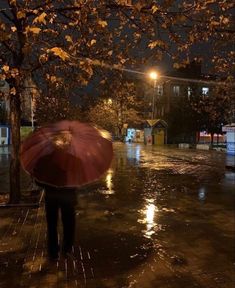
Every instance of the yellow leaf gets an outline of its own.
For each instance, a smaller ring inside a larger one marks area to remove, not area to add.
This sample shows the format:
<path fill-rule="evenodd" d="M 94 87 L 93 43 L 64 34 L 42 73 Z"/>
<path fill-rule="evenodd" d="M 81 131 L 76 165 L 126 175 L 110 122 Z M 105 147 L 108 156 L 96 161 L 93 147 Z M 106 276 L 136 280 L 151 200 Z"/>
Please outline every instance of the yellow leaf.
<path fill-rule="evenodd" d="M 108 25 L 106 21 L 100 20 L 99 19 L 98 24 L 103 28 L 104 28 Z"/>
<path fill-rule="evenodd" d="M 45 16 L 46 18 L 47 14 L 44 12 L 42 13 L 37 17 L 33 20 L 33 23 L 41 23 L 46 24 Z"/>
<path fill-rule="evenodd" d="M 8 65 L 4 65 L 1 69 L 5 72 L 8 72 L 9 70 L 9 66 Z"/>
<path fill-rule="evenodd" d="M 157 12 L 159 9 L 160 8 L 156 5 L 153 5 L 151 9 L 153 13 Z"/>
<path fill-rule="evenodd" d="M 23 11 L 18 11 L 17 14 L 17 18 L 20 19 L 27 17 L 26 16 L 25 12 Z"/>
<path fill-rule="evenodd" d="M 54 47 L 49 50 L 52 51 L 54 54 L 55 55 L 62 59 L 64 61 L 68 59 L 69 57 L 68 53 L 63 50 L 62 48 L 58 47 Z"/>
<path fill-rule="evenodd" d="M 16 91 L 15 87 L 14 87 L 10 89 L 10 94 L 12 95 L 16 95 Z"/>
<path fill-rule="evenodd" d="M 112 50 L 108 51 L 107 55 L 108 54 L 110 57 L 113 53 L 113 52 Z"/>
<path fill-rule="evenodd" d="M 12 32 L 18 31 L 16 30 L 18 29 L 14 26 L 11 27 Z"/>
<path fill-rule="evenodd" d="M 96 42 L 95 38 L 94 40 L 93 38 L 90 43 L 90 46 L 94 45 Z"/>
<path fill-rule="evenodd" d="M 71 36 L 67 35 L 66 34 L 65 38 L 67 42 L 71 42 L 72 44 L 73 41 Z"/>
<path fill-rule="evenodd" d="M 30 32 L 34 34 L 39 34 L 41 30 L 41 28 L 36 27 L 32 27 L 28 26 L 25 28 L 25 32 L 27 33 L 31 33 Z"/>
<path fill-rule="evenodd" d="M 57 80 L 56 76 L 52 75 L 50 78 L 50 81 L 53 83 L 55 83 Z"/>
<path fill-rule="evenodd" d="M 220 21 L 223 22 L 221 23 L 225 25 L 229 23 L 230 21 L 228 17 L 220 16 Z"/>
<path fill-rule="evenodd" d="M 148 47 L 151 49 L 155 48 L 157 46 L 161 46 L 159 47 L 165 46 L 165 43 L 161 40 L 155 40 L 157 41 L 153 41 L 148 44 Z"/>

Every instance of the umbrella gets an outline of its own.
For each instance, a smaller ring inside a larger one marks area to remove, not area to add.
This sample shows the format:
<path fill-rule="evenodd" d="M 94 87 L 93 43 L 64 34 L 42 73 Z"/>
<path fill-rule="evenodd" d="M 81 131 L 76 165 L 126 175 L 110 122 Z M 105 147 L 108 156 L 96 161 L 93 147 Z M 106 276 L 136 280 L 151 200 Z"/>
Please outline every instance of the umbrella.
<path fill-rule="evenodd" d="M 99 129 L 89 124 L 73 121 L 65 120 L 42 127 L 32 133 L 29 137 L 25 139 L 21 145 L 20 154 L 20 158 L 23 169 L 41 183 L 47 184 L 58 187 L 78 187 L 96 180 L 100 178 L 109 167 L 111 163 L 113 155 L 113 149 L 110 135 L 107 131 Z"/>

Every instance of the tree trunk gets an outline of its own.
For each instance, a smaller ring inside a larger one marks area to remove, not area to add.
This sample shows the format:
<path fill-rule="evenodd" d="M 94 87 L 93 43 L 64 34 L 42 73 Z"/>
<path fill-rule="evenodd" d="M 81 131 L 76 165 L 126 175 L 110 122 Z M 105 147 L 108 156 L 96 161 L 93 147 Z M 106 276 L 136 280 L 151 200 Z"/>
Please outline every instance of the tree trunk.
<path fill-rule="evenodd" d="M 213 145 L 214 141 L 214 133 L 211 133 L 211 145 Z"/>
<path fill-rule="evenodd" d="M 11 153 L 10 174 L 10 197 L 9 202 L 12 203 L 19 203 L 21 195 L 20 192 L 20 163 L 19 159 L 20 141 L 20 120 L 21 118 L 20 97 L 19 93 L 16 93 L 16 95 L 10 95 L 10 112 L 11 134 L 11 139 L 12 143 L 11 148 Z"/>

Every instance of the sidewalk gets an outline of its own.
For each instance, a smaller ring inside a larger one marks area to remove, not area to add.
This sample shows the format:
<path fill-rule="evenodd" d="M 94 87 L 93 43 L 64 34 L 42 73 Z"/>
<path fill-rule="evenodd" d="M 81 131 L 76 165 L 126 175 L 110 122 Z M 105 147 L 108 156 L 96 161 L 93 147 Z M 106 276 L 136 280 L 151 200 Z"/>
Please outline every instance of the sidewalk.
<path fill-rule="evenodd" d="M 46 256 L 46 225 L 43 205 L 37 209 L 19 208 L 12 208 L 0 209 L 1 222 L 0 227 L 0 287 L 3 288 L 9 287 L 13 288 L 20 287 L 24 288 L 35 287 L 85 287 L 87 282 L 94 277 L 92 263 L 90 254 L 79 246 L 75 247 L 71 259 L 60 258 L 56 263 L 48 263 Z"/>
<path fill-rule="evenodd" d="M 133 270 L 131 274 L 125 273 L 125 261 L 121 276 L 119 270 L 114 271 L 111 262 L 113 252 L 108 244 L 103 242 L 103 257 L 97 257 L 94 250 L 89 251 L 77 242 L 70 258 L 66 259 L 62 257 L 55 263 L 48 262 L 46 255 L 46 227 L 44 206 L 42 204 L 38 209 L 18 208 L 8 208 L 0 209 L 0 288 L 72 288 L 76 287 L 97 288 L 138 288 L 142 287 L 181 288 L 233 288 L 234 274 L 222 267 L 218 267 L 211 263 L 212 267 L 205 267 L 203 271 L 198 270 L 196 266 L 188 265 L 183 256 L 173 256 L 163 251 L 159 250 L 160 256 L 156 262 L 155 258 L 150 257 L 146 264 L 142 263 L 138 268 Z M 129 285 L 122 285 L 119 277 L 125 277 L 125 274 L 129 280 Z M 123 250 L 118 252 L 123 255 Z M 104 278 L 100 275 L 107 275 Z M 193 260 L 195 255 L 189 260 Z M 129 260 L 132 262 L 135 258 Z M 93 242 L 97 240 L 92 239 Z"/>

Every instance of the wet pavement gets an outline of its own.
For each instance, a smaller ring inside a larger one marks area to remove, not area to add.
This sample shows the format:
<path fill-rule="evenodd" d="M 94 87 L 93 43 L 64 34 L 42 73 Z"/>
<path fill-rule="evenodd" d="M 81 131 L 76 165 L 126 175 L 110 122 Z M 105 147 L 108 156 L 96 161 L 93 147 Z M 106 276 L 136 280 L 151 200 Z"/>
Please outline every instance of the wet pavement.
<path fill-rule="evenodd" d="M 73 253 L 68 259 L 61 258 L 55 264 L 48 263 L 46 259 L 46 233 L 44 209 L 42 204 L 38 209 L 24 208 L 0 208 L 0 287 L 57 287 L 120 288 L 193 288 L 233 288 L 235 281 L 235 202 L 235 172 L 225 169 L 227 157 L 223 152 L 209 151 L 184 150 L 146 146 L 137 144 L 129 144 L 115 143 L 115 158 L 112 166 L 102 180 L 80 191 L 78 195 L 76 241 Z M 7 191 L 7 174 L 8 156 L 0 153 L 0 191 Z M 30 180 L 24 175 L 21 180 L 25 187 L 30 185 Z"/>

